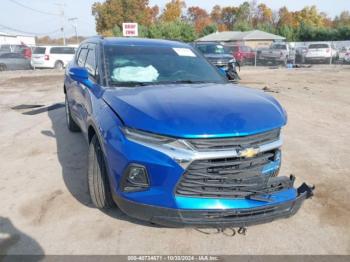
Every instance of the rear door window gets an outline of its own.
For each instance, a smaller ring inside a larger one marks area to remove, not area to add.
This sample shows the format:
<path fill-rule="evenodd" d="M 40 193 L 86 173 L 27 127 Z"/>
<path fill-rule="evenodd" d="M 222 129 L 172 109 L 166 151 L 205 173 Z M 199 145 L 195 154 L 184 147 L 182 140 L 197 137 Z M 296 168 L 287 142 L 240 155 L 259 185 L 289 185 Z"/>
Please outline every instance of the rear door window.
<path fill-rule="evenodd" d="M 45 54 L 46 48 L 44 47 L 36 47 L 35 49 L 34 47 L 33 54 Z"/>
<path fill-rule="evenodd" d="M 80 67 L 84 67 L 85 65 L 86 58 L 88 53 L 88 48 L 86 47 L 84 47 L 80 49 L 80 52 L 78 57 L 77 62 Z"/>
<path fill-rule="evenodd" d="M 311 44 L 310 46 L 309 44 L 309 49 L 320 49 L 329 48 L 329 45 L 327 44 Z"/>
<path fill-rule="evenodd" d="M 277 44 L 273 45 L 272 49 L 273 47 L 273 49 L 282 50 L 286 50 L 287 49 L 286 45 L 280 44 Z"/>
<path fill-rule="evenodd" d="M 51 47 L 50 53 L 53 54 L 75 54 L 75 49 L 72 47 L 53 47 L 52 49 Z"/>

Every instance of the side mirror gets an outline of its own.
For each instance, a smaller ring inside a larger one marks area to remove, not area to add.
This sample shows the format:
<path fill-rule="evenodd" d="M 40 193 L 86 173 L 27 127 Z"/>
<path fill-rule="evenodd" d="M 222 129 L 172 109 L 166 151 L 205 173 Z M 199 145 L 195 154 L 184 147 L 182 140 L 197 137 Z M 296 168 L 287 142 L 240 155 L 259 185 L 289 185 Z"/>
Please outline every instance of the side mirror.
<path fill-rule="evenodd" d="M 87 68 L 79 67 L 73 67 L 69 69 L 69 74 L 72 79 L 79 82 L 84 82 L 82 81 L 88 80 L 89 75 L 87 70 L 85 69 Z"/>
<path fill-rule="evenodd" d="M 226 72 L 223 68 L 219 67 L 216 67 L 218 72 L 220 72 L 218 73 L 224 77 L 226 77 Z"/>

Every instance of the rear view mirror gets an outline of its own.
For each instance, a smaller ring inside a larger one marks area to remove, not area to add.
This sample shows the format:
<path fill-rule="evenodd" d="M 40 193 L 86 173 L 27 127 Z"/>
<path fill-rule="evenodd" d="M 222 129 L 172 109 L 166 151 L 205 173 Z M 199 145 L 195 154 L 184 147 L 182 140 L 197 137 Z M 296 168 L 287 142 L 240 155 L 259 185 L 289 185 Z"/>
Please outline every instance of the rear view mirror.
<path fill-rule="evenodd" d="M 76 81 L 82 82 L 88 79 L 89 75 L 87 70 L 85 68 L 79 67 L 73 67 L 69 69 L 69 74 L 72 79 Z"/>

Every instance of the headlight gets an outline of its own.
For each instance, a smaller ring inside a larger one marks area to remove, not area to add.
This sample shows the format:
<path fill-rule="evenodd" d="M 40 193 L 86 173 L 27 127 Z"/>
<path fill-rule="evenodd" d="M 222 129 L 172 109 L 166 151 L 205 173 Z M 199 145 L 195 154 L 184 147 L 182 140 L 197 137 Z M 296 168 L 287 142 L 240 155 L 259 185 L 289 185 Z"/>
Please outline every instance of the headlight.
<path fill-rule="evenodd" d="M 122 130 L 127 139 L 128 139 L 135 142 L 143 144 L 147 146 L 165 147 L 171 149 L 192 149 L 189 144 L 185 141 L 184 140 L 155 134 L 130 128 L 124 127 L 123 126 Z"/>

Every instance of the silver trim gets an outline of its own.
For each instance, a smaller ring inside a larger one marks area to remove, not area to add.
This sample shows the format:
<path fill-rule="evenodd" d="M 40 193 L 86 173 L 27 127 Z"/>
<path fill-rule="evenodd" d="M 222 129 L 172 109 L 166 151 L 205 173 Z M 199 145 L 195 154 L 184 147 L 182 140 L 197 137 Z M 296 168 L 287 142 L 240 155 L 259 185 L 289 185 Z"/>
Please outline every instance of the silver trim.
<path fill-rule="evenodd" d="M 175 160 L 184 170 L 185 170 L 194 160 L 223 158 L 239 157 L 241 153 L 236 150 L 231 150 L 205 151 L 207 152 L 201 151 L 196 151 L 193 147 L 188 149 L 174 147 L 169 144 L 161 144 L 157 145 L 145 142 L 138 141 L 130 138 L 127 138 L 134 142 L 145 146 L 153 149 L 159 151 Z M 268 151 L 279 148 L 283 145 L 282 136 L 279 139 L 271 143 L 265 144 L 260 146 L 256 148 L 258 153 Z M 181 140 L 181 142 L 187 145 L 186 140 Z"/>

